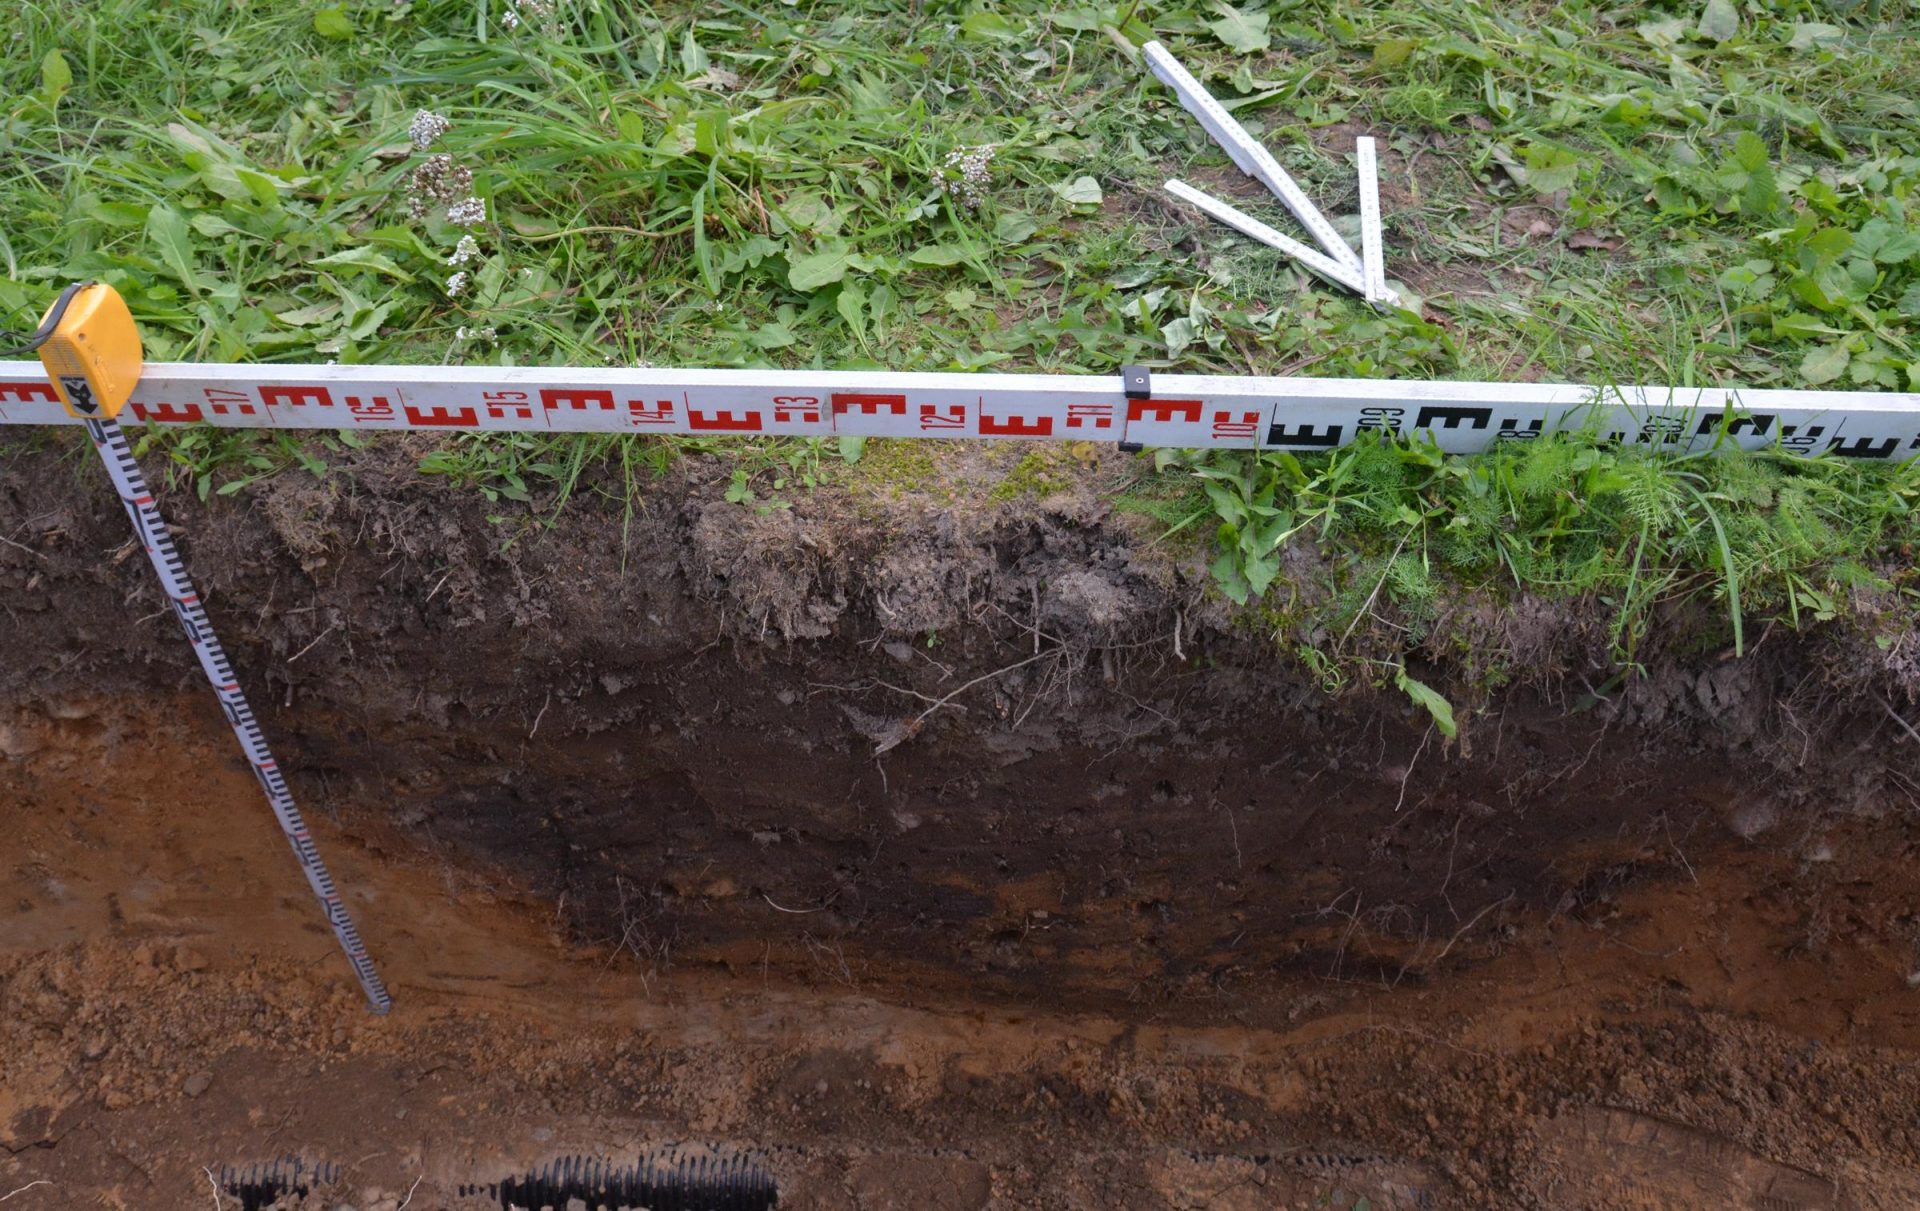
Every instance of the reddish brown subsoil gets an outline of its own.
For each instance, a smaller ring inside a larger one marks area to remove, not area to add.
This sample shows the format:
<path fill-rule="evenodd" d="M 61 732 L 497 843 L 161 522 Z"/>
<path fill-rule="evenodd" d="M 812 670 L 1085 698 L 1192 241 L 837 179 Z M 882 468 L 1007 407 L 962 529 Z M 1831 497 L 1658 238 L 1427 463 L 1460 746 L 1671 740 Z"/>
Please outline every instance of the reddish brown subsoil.
<path fill-rule="evenodd" d="M 1124 467 L 1097 455 L 1053 497 L 978 508 L 1009 455 L 962 449 L 940 477 L 949 494 L 826 491 L 770 514 L 725 504 L 695 466 L 652 492 L 631 524 L 583 504 L 549 528 L 489 522 L 476 498 L 422 482 L 394 445 L 321 482 L 292 473 L 208 508 L 168 497 L 190 564 L 399 1007 L 369 1018 L 112 505 L 84 465 L 16 450 L 0 485 L 0 814 L 0 1198 L 23 1207 L 219 1205 L 206 1171 L 290 1153 L 347 1166 L 347 1179 L 310 1206 L 460 1207 L 454 1191 L 576 1151 L 623 1158 L 674 1140 L 762 1151 L 792 1207 L 1904 1207 L 1920 1203 L 1920 1089 L 1913 747 L 1898 731 L 1899 680 L 1843 661 L 1860 636 L 1764 637 L 1739 661 L 1684 617 L 1640 678 L 1616 685 L 1578 607 L 1452 602 L 1421 669 L 1461 705 L 1463 743 L 1445 746 L 1403 697 L 1327 695 L 1262 632 L 1201 593 L 1195 572 L 1103 507 Z M 1288 572 L 1295 593 L 1333 592 L 1303 553 Z M 1483 689 L 1495 664 L 1529 674 L 1502 694 Z M 1354 642 L 1400 643 L 1391 615 Z"/>
<path fill-rule="evenodd" d="M 1912 990 L 1914 865 L 1856 820 L 1809 837 L 1810 867 L 1756 849 L 1616 897 L 1600 912 L 1510 914 L 1492 935 L 1449 930 L 1428 957 L 1472 961 L 1426 981 L 1322 971 L 1274 983 L 1253 1003 L 1229 993 L 1086 1014 L 978 1003 L 958 984 L 903 998 L 913 973 L 855 973 L 830 941 L 812 943 L 809 973 L 717 971 L 704 961 L 569 944 L 548 905 L 518 901 L 390 829 L 318 830 L 398 1002 L 391 1018 L 369 1017 L 218 719 L 193 696 L 137 712 L 103 701 L 7 716 L 1 794 L 10 808 L 0 983 L 1 1193 L 43 1181 L 18 1197 L 23 1207 L 212 1206 L 203 1167 L 295 1154 L 349 1166 L 336 1200 L 358 1206 L 453 1207 L 458 1183 L 497 1179 L 568 1151 L 627 1156 L 648 1145 L 686 1139 L 766 1150 L 788 1205 L 805 1207 L 1166 1206 L 1474 1206 L 1494 1202 L 1563 1207 L 1905 1207 L 1920 1198 L 1911 1107 L 1920 1095 L 1920 1000 Z M 767 908 L 765 953 L 793 949 Z"/>

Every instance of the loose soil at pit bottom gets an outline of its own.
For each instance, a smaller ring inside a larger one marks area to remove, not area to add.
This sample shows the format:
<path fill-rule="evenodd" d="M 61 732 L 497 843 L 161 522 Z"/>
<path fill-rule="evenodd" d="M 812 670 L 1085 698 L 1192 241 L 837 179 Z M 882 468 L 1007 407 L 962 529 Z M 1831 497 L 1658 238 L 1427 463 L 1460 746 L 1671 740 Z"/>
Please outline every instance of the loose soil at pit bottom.
<path fill-rule="evenodd" d="M 41 450 L 14 451 L 0 485 L 0 809 L 0 1197 L 27 1206 L 216 1206 L 205 1170 L 292 1154 L 347 1167 L 319 1207 L 460 1207 L 459 1184 L 497 1180 L 571 1152 L 623 1158 L 674 1140 L 763 1151 L 790 1207 L 1907 1207 L 1920 1204 L 1915 753 L 1891 720 L 1906 694 L 1897 678 L 1844 684 L 1851 640 L 1760 638 L 1744 661 L 1701 643 L 1684 618 L 1640 679 L 1612 688 L 1591 619 L 1536 603 L 1455 604 L 1449 642 L 1540 672 L 1531 688 L 1461 701 L 1466 737 L 1447 747 L 1402 697 L 1330 699 L 1196 587 L 1205 579 L 1103 505 L 1126 466 L 1095 450 L 1033 498 L 990 500 L 1024 454 L 964 447 L 906 491 L 879 481 L 762 512 L 725 504 L 692 463 L 625 520 L 578 506 L 549 528 L 493 524 L 476 498 L 421 482 L 404 443 L 369 450 L 327 481 L 283 475 L 234 502 L 166 499 L 189 564 L 399 1005 L 389 1019 L 368 1017 L 99 475 Z"/>

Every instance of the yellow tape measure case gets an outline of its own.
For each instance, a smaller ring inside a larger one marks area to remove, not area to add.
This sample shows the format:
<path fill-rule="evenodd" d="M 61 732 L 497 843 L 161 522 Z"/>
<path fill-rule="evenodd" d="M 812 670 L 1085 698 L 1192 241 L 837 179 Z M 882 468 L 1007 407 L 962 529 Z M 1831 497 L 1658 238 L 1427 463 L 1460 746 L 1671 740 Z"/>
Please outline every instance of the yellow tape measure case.
<path fill-rule="evenodd" d="M 47 317 L 54 325 L 36 350 L 68 413 L 82 419 L 115 418 L 127 402 L 142 372 L 143 354 L 137 327 L 125 302 L 113 287 L 97 283 L 84 286 L 54 304 Z"/>

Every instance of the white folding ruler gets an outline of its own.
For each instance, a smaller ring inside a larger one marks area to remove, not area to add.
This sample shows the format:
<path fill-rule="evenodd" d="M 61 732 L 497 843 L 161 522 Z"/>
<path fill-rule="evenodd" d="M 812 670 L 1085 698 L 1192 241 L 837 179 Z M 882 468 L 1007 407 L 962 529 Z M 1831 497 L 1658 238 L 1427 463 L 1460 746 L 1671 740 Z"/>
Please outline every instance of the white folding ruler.
<path fill-rule="evenodd" d="M 1361 210 L 1362 249 L 1357 254 L 1284 169 L 1157 40 L 1141 48 L 1152 71 L 1169 88 L 1242 172 L 1260 181 L 1285 204 L 1324 252 L 1315 250 L 1221 200 L 1176 179 L 1164 183 L 1169 192 L 1235 229 L 1294 258 L 1314 273 L 1352 290 L 1377 307 L 1398 305 L 1400 296 L 1385 283 L 1375 144 L 1371 137 L 1359 137 L 1355 147 Z"/>

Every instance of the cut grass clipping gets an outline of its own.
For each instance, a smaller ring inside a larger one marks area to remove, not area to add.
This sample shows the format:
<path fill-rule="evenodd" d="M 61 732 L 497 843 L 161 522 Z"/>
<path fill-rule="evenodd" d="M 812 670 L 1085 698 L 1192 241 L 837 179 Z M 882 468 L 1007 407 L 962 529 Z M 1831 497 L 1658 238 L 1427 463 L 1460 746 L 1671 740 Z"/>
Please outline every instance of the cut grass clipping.
<path fill-rule="evenodd" d="M 207 0 L 39 0 L 6 8 L 0 120 L 0 313 L 19 328 L 68 280 L 99 277 L 130 299 L 155 359 L 631 364 L 1110 372 L 1128 361 L 1199 372 L 1920 388 L 1919 46 L 1913 4 L 1709 0 L 1651 7 L 1415 0 L 1355 5 L 810 3 L 637 6 L 594 0 L 364 0 L 296 5 Z M 1848 592 L 1897 584 L 1889 556 L 1911 541 L 1912 471 L 1758 455 L 1695 459 L 1611 450 L 1578 433 L 1459 460 L 1409 442 L 1320 455 L 1168 455 L 1130 499 L 1209 547 L 1214 578 L 1233 600 L 1273 613 L 1285 544 L 1316 543 L 1339 588 L 1308 633 L 1346 634 L 1361 614 L 1392 604 L 1414 642 L 1443 581 L 1604 603 L 1619 659 L 1631 662 L 1663 603 L 1711 597 L 1740 649 L 1759 620 L 1795 625 L 1845 612 Z M 1382 316 L 1162 196 L 1169 174 L 1231 192 L 1244 181 L 1139 63 L 1133 46 L 1163 39 L 1352 234 L 1352 136 L 1380 136 L 1390 265 L 1413 308 Z M 858 449 L 504 434 L 448 439 L 421 466 L 486 493 L 508 517 L 606 494 L 627 511 L 646 477 L 682 454 L 733 460 L 726 495 L 743 509 L 785 507 Z M 320 476 L 346 438 L 167 431 L 143 435 L 203 497 L 296 467 Z"/>

